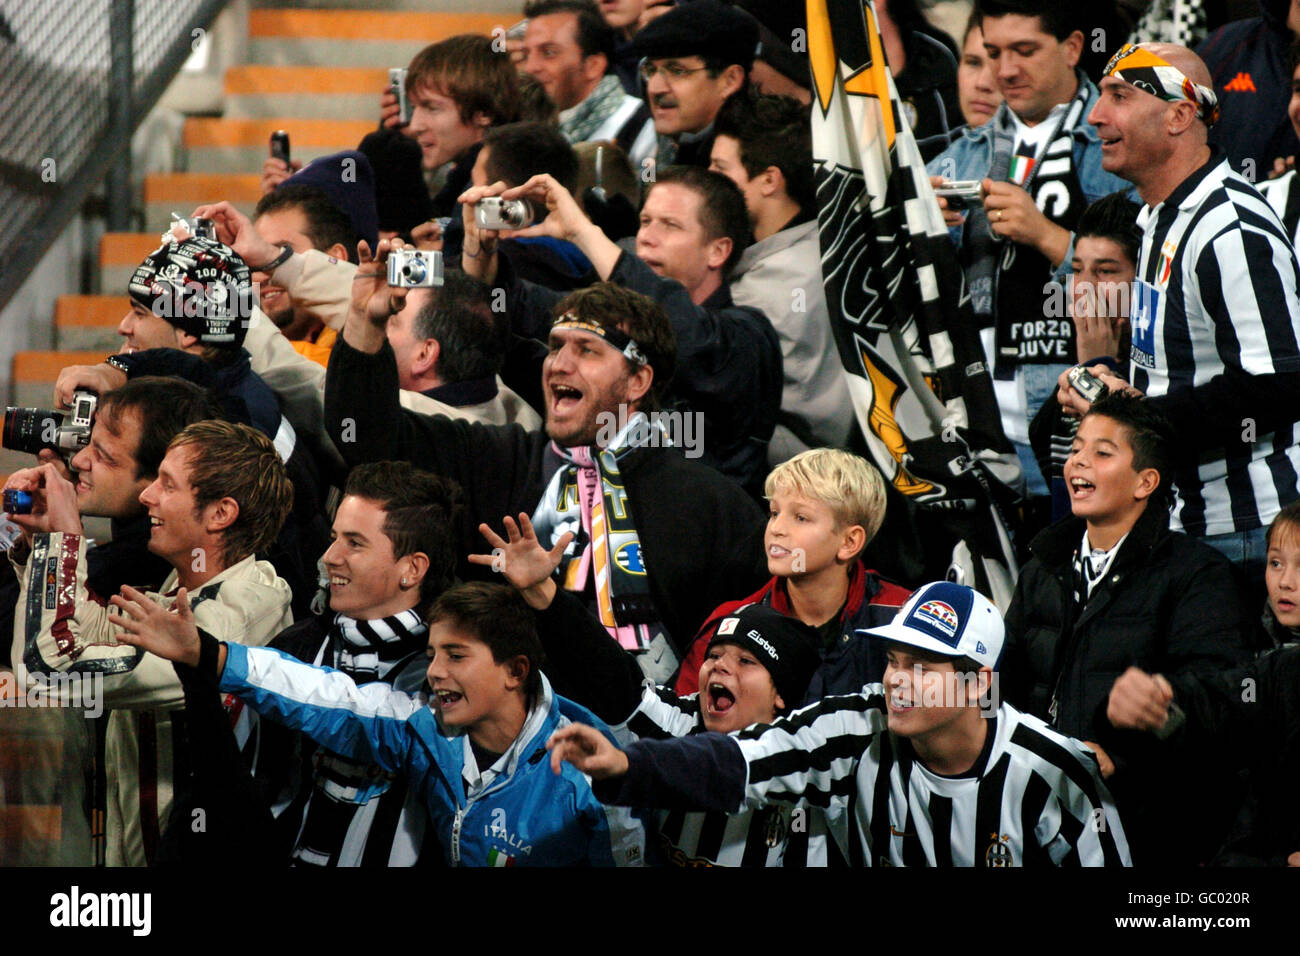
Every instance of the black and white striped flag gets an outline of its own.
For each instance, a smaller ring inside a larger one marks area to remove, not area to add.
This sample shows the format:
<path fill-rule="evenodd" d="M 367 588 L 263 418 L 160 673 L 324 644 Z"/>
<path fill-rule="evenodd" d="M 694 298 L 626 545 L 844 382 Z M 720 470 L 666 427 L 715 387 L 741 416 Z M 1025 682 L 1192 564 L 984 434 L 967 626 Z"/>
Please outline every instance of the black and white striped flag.
<path fill-rule="evenodd" d="M 1012 503 L 1020 465 L 1003 433 L 993 389 L 964 280 L 913 135 L 906 123 L 885 59 L 872 3 L 861 0 L 807 0 L 808 44 L 814 87 L 812 128 L 825 293 L 836 340 L 847 375 L 857 421 L 874 460 L 888 480 L 920 509 L 943 510 L 945 522 L 979 559 L 976 585 L 1005 608 L 1017 569 L 1000 507 Z"/>

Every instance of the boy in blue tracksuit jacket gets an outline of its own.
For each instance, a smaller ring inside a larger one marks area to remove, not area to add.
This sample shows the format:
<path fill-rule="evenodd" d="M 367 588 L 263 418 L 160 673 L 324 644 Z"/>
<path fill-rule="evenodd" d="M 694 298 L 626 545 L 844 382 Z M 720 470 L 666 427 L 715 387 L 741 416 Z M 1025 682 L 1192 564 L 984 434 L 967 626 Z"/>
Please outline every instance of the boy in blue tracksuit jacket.
<path fill-rule="evenodd" d="M 219 690 L 239 696 L 260 713 L 299 730 L 340 755 L 375 763 L 388 772 L 405 774 L 425 804 L 450 865 L 479 866 L 642 865 L 646 832 L 638 818 L 627 811 L 604 807 L 591 793 L 589 778 L 570 766 L 560 777 L 551 774 L 545 744 L 553 732 L 574 722 L 587 723 L 609 736 L 609 729 L 586 709 L 554 694 L 538 666 L 543 656 L 529 609 L 511 588 L 494 584 L 466 584 L 443 593 L 430 611 L 428 683 L 434 694 L 407 695 L 379 682 L 359 686 L 337 670 L 306 664 L 272 649 L 223 644 L 194 628 L 185 597 L 178 596 L 176 616 L 141 606 L 119 639 L 173 660 L 220 674 Z"/>

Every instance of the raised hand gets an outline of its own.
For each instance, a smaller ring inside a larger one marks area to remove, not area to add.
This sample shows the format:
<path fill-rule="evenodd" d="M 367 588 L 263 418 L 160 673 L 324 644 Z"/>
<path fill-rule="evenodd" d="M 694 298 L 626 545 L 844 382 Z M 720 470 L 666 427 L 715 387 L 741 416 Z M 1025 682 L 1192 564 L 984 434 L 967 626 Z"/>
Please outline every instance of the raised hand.
<path fill-rule="evenodd" d="M 74 486 L 65 475 L 61 463 L 46 462 L 36 467 L 19 470 L 10 475 L 4 487 L 27 491 L 33 495 L 32 513 L 8 515 L 8 520 L 22 528 L 27 539 L 34 533 L 55 532 L 81 534 L 83 530 Z"/>
<path fill-rule="evenodd" d="M 556 590 L 551 575 L 561 562 L 565 550 L 574 537 L 573 532 L 566 532 L 549 551 L 542 546 L 527 514 L 519 513 L 518 522 L 507 515 L 503 520 L 507 538 L 503 539 L 485 523 L 480 524 L 479 530 L 493 550 L 492 554 L 468 556 L 468 561 L 478 565 L 487 566 L 504 575 L 507 581 L 521 591 L 530 605 L 540 609 L 549 606 Z"/>
<path fill-rule="evenodd" d="M 252 270 L 257 271 L 259 267 L 273 261 L 281 252 L 280 247 L 269 243 L 258 234 L 250 219 L 228 202 L 222 202 L 199 206 L 192 212 L 192 218 L 204 218 L 213 221 L 217 239 L 234 250 Z"/>
<path fill-rule="evenodd" d="M 389 317 L 399 311 L 403 306 L 407 290 L 403 288 L 390 288 L 387 282 L 387 260 L 390 252 L 405 245 L 400 239 L 380 240 L 372 256 L 368 243 L 363 240 L 357 245 L 358 265 L 352 285 L 349 317 L 362 318 L 379 329 L 386 327 Z"/>
<path fill-rule="evenodd" d="M 179 590 L 174 607 L 169 611 L 137 589 L 123 585 L 120 594 L 110 597 L 110 603 L 123 611 L 123 615 L 111 618 L 112 622 L 123 628 L 118 637 L 119 643 L 139 647 L 160 657 L 192 666 L 198 666 L 200 653 L 200 639 L 185 587 Z"/>
<path fill-rule="evenodd" d="M 598 780 L 624 775 L 629 767 L 626 754 L 612 743 L 601 732 L 586 724 L 573 723 L 553 733 L 547 743 L 547 748 L 551 755 L 550 762 L 553 773 L 560 774 L 562 762 L 567 761 L 584 773 Z"/>

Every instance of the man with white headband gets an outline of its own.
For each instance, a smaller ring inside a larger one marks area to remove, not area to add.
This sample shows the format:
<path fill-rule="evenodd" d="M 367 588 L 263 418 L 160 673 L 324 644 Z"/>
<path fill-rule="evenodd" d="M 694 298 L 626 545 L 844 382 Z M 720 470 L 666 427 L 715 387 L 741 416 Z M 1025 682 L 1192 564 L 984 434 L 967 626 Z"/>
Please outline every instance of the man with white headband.
<path fill-rule="evenodd" d="M 1300 460 L 1295 431 L 1300 403 L 1299 265 L 1283 225 L 1253 185 L 1232 170 L 1223 152 L 1207 144 L 1208 129 L 1218 118 L 1218 105 L 1205 64 L 1189 49 L 1168 44 L 1125 45 L 1110 61 L 1100 84 L 1101 97 L 1088 118 L 1101 135 L 1104 168 L 1132 181 L 1146 204 L 1137 221 L 1143 233 L 1132 303 L 1131 385 L 1093 366 L 1111 390 L 1131 388 L 1148 396 L 1183 438 L 1173 480 L 1178 496 L 1171 527 L 1205 539 L 1244 569 L 1248 584 L 1262 584 L 1265 528 L 1282 507 L 1296 499 Z M 1058 397 L 1064 407 L 1081 414 L 1091 404 L 1061 376 Z"/>
<path fill-rule="evenodd" d="M 666 684 L 699 624 L 723 601 L 760 583 L 764 515 L 740 486 L 700 461 L 688 443 L 699 435 L 671 427 L 684 418 L 660 406 L 677 363 L 677 336 L 663 308 L 648 297 L 605 281 L 571 293 L 555 305 L 540 382 L 546 403 L 544 431 L 528 432 L 517 426 L 475 425 L 400 408 L 396 362 L 383 328 L 406 291 L 388 289 L 384 264 L 372 261 L 366 251 L 356 275 L 352 306 L 326 376 L 325 423 L 349 465 L 396 458 L 455 481 L 466 491 L 466 520 L 461 524 L 458 551 L 464 557 L 482 548 L 478 525 L 527 512 L 547 546 L 564 541 L 558 584 L 580 596 L 619 646 L 632 653 L 646 675 Z M 492 578 L 504 569 L 500 553 L 461 561 L 461 578 Z M 388 255 L 387 241 L 379 243 L 380 260 Z"/>

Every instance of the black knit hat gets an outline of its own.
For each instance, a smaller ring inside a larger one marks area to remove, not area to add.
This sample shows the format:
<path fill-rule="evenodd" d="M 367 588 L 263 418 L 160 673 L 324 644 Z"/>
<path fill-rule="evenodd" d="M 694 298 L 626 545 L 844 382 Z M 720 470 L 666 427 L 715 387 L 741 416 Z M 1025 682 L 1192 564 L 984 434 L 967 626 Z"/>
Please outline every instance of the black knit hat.
<path fill-rule="evenodd" d="M 408 235 L 415 226 L 430 219 L 434 214 L 434 207 L 422 170 L 422 152 L 417 142 L 396 129 L 385 128 L 367 135 L 359 145 L 359 150 L 367 155 L 375 175 L 375 198 L 380 229 Z"/>
<path fill-rule="evenodd" d="M 757 23 L 749 16 L 718 0 L 699 0 L 686 4 L 681 4 L 654 20 L 637 33 L 632 43 L 636 56 L 654 59 L 695 55 L 717 59 L 728 65 L 733 63 L 741 65 L 747 73 L 752 64 L 758 44 Z"/>
<path fill-rule="evenodd" d="M 747 605 L 720 621 L 708 648 L 721 644 L 734 644 L 749 649 L 768 670 L 777 691 L 788 710 L 797 707 L 807 691 L 808 684 L 821 664 L 817 631 L 795 618 L 787 616 L 766 605 L 756 603 Z"/>
<path fill-rule="evenodd" d="M 370 161 L 363 152 L 347 150 L 316 159 L 281 183 L 278 188 L 291 185 L 312 187 L 321 190 L 335 206 L 349 218 L 357 235 L 367 242 L 372 252 L 378 245 L 378 217 L 376 209 L 376 184 Z"/>
<path fill-rule="evenodd" d="M 229 247 L 215 240 L 195 236 L 180 240 L 170 237 L 138 266 L 128 283 L 128 292 L 131 299 L 178 328 L 196 337 L 201 344 L 229 348 L 240 348 L 244 339 L 255 298 L 249 269 L 241 257 Z"/>

